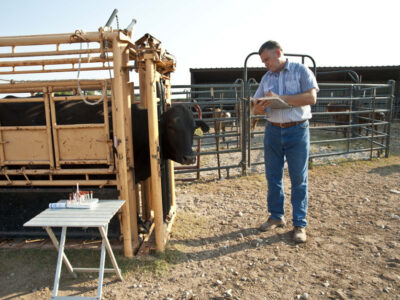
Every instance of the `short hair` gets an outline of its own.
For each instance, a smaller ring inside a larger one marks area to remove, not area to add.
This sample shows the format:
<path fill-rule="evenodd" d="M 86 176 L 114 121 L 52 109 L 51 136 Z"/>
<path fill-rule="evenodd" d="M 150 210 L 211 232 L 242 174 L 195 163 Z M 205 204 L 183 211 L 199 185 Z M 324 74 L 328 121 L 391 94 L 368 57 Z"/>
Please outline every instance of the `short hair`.
<path fill-rule="evenodd" d="M 275 41 L 271 40 L 268 41 L 262 44 L 258 52 L 260 56 L 265 49 L 271 50 L 278 49 L 281 51 L 282 51 L 282 49 L 279 43 Z"/>

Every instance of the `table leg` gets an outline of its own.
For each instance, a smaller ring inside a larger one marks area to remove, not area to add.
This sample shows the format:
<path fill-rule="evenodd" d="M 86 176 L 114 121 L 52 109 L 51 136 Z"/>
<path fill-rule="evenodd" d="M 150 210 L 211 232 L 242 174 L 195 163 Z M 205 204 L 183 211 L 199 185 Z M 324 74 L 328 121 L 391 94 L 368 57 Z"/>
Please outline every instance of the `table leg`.
<path fill-rule="evenodd" d="M 61 275 L 62 263 L 63 258 L 64 254 L 64 248 L 66 236 L 66 227 L 62 227 L 62 231 L 60 240 L 60 244 L 59 248 L 57 264 L 55 276 L 53 292 L 53 297 L 56 297 L 58 292 L 60 276 Z"/>
<path fill-rule="evenodd" d="M 58 252 L 59 250 L 59 245 L 57 239 L 52 230 L 51 227 L 44 227 L 48 234 L 53 244 L 57 250 Z M 64 252 L 63 254 L 63 260 L 69 272 L 71 272 L 75 279 L 76 277 L 77 279 L 77 274 L 75 273 L 71 264 L 65 254 Z"/>
<path fill-rule="evenodd" d="M 104 274 L 105 258 L 106 252 L 104 239 L 102 240 L 101 253 L 100 261 L 99 274 L 98 287 L 97 294 L 97 298 L 100 300 L 101 300 L 102 290 L 102 289 Z M 106 231 L 107 233 L 108 226 L 106 226 Z"/>
<path fill-rule="evenodd" d="M 116 272 L 120 280 L 122 281 L 123 279 L 119 268 L 114 255 L 110 244 L 107 235 L 107 230 L 108 226 L 107 226 L 105 231 L 103 227 L 99 227 L 99 230 L 101 234 L 103 242 L 105 245 L 111 261 Z"/>

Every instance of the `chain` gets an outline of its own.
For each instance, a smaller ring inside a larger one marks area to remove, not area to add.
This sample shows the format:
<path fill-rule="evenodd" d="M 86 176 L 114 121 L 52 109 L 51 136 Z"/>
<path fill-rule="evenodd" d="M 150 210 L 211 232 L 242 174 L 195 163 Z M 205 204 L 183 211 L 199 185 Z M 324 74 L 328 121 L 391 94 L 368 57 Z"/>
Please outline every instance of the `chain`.
<path fill-rule="evenodd" d="M 117 29 L 119 30 L 120 29 L 119 26 L 119 20 L 118 15 L 116 15 Z"/>

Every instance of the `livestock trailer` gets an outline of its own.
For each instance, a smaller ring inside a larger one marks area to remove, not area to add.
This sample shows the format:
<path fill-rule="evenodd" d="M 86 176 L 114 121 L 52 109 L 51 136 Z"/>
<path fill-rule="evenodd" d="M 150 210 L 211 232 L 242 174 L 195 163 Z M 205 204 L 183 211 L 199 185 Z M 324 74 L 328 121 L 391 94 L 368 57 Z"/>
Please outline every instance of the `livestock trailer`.
<path fill-rule="evenodd" d="M 173 162 L 166 162 L 170 174 L 168 183 L 170 194 L 168 218 L 163 216 L 157 105 L 165 105 L 170 99 L 170 74 L 174 71 L 176 63 L 173 57 L 161 47 L 161 42 L 148 33 L 135 42 L 132 38 L 132 27 L 122 30 L 106 26 L 95 32 L 74 31 L 74 33 L 0 37 L 0 112 L 0 190 L 9 190 L 47 188 L 71 188 L 78 183 L 82 187 L 100 189 L 111 187 L 119 192 L 119 199 L 126 200 L 119 217 L 125 256 L 132 257 L 139 248 L 143 240 L 148 240 L 150 234 L 154 233 L 156 250 L 163 251 L 175 214 Z M 130 77 L 132 71 L 138 72 L 141 105 L 148 109 L 148 117 L 151 177 L 139 187 L 134 181 L 134 151 L 132 143 L 131 112 L 130 108 L 134 101 L 134 85 Z M 79 79 L 80 72 L 92 72 L 94 79 Z M 48 80 L 61 73 L 76 79 Z M 163 87 L 164 103 L 157 97 L 157 89 Z M 140 232 L 139 224 L 150 224 L 144 234 Z M 31 80 L 44 75 L 46 80 Z M 103 78 L 95 78 L 99 74 L 108 74 Z"/>

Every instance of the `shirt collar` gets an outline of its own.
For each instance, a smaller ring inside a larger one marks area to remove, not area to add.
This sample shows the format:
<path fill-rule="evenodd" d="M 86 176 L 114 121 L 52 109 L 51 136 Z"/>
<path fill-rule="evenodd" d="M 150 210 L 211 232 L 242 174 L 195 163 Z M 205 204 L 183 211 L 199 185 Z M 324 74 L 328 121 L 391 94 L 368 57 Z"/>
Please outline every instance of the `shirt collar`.
<path fill-rule="evenodd" d="M 282 71 L 286 70 L 289 71 L 290 71 L 290 70 L 292 66 L 291 62 L 289 62 L 289 61 L 286 57 L 286 62 L 284 67 Z"/>
<path fill-rule="evenodd" d="M 288 58 L 286 58 L 286 62 L 284 67 L 281 72 L 286 70 L 289 71 L 290 71 L 292 67 L 292 63 L 290 62 Z M 268 72 L 271 76 L 271 74 L 279 75 L 279 73 L 273 72 L 269 70 L 268 70 L 267 74 Z"/>

